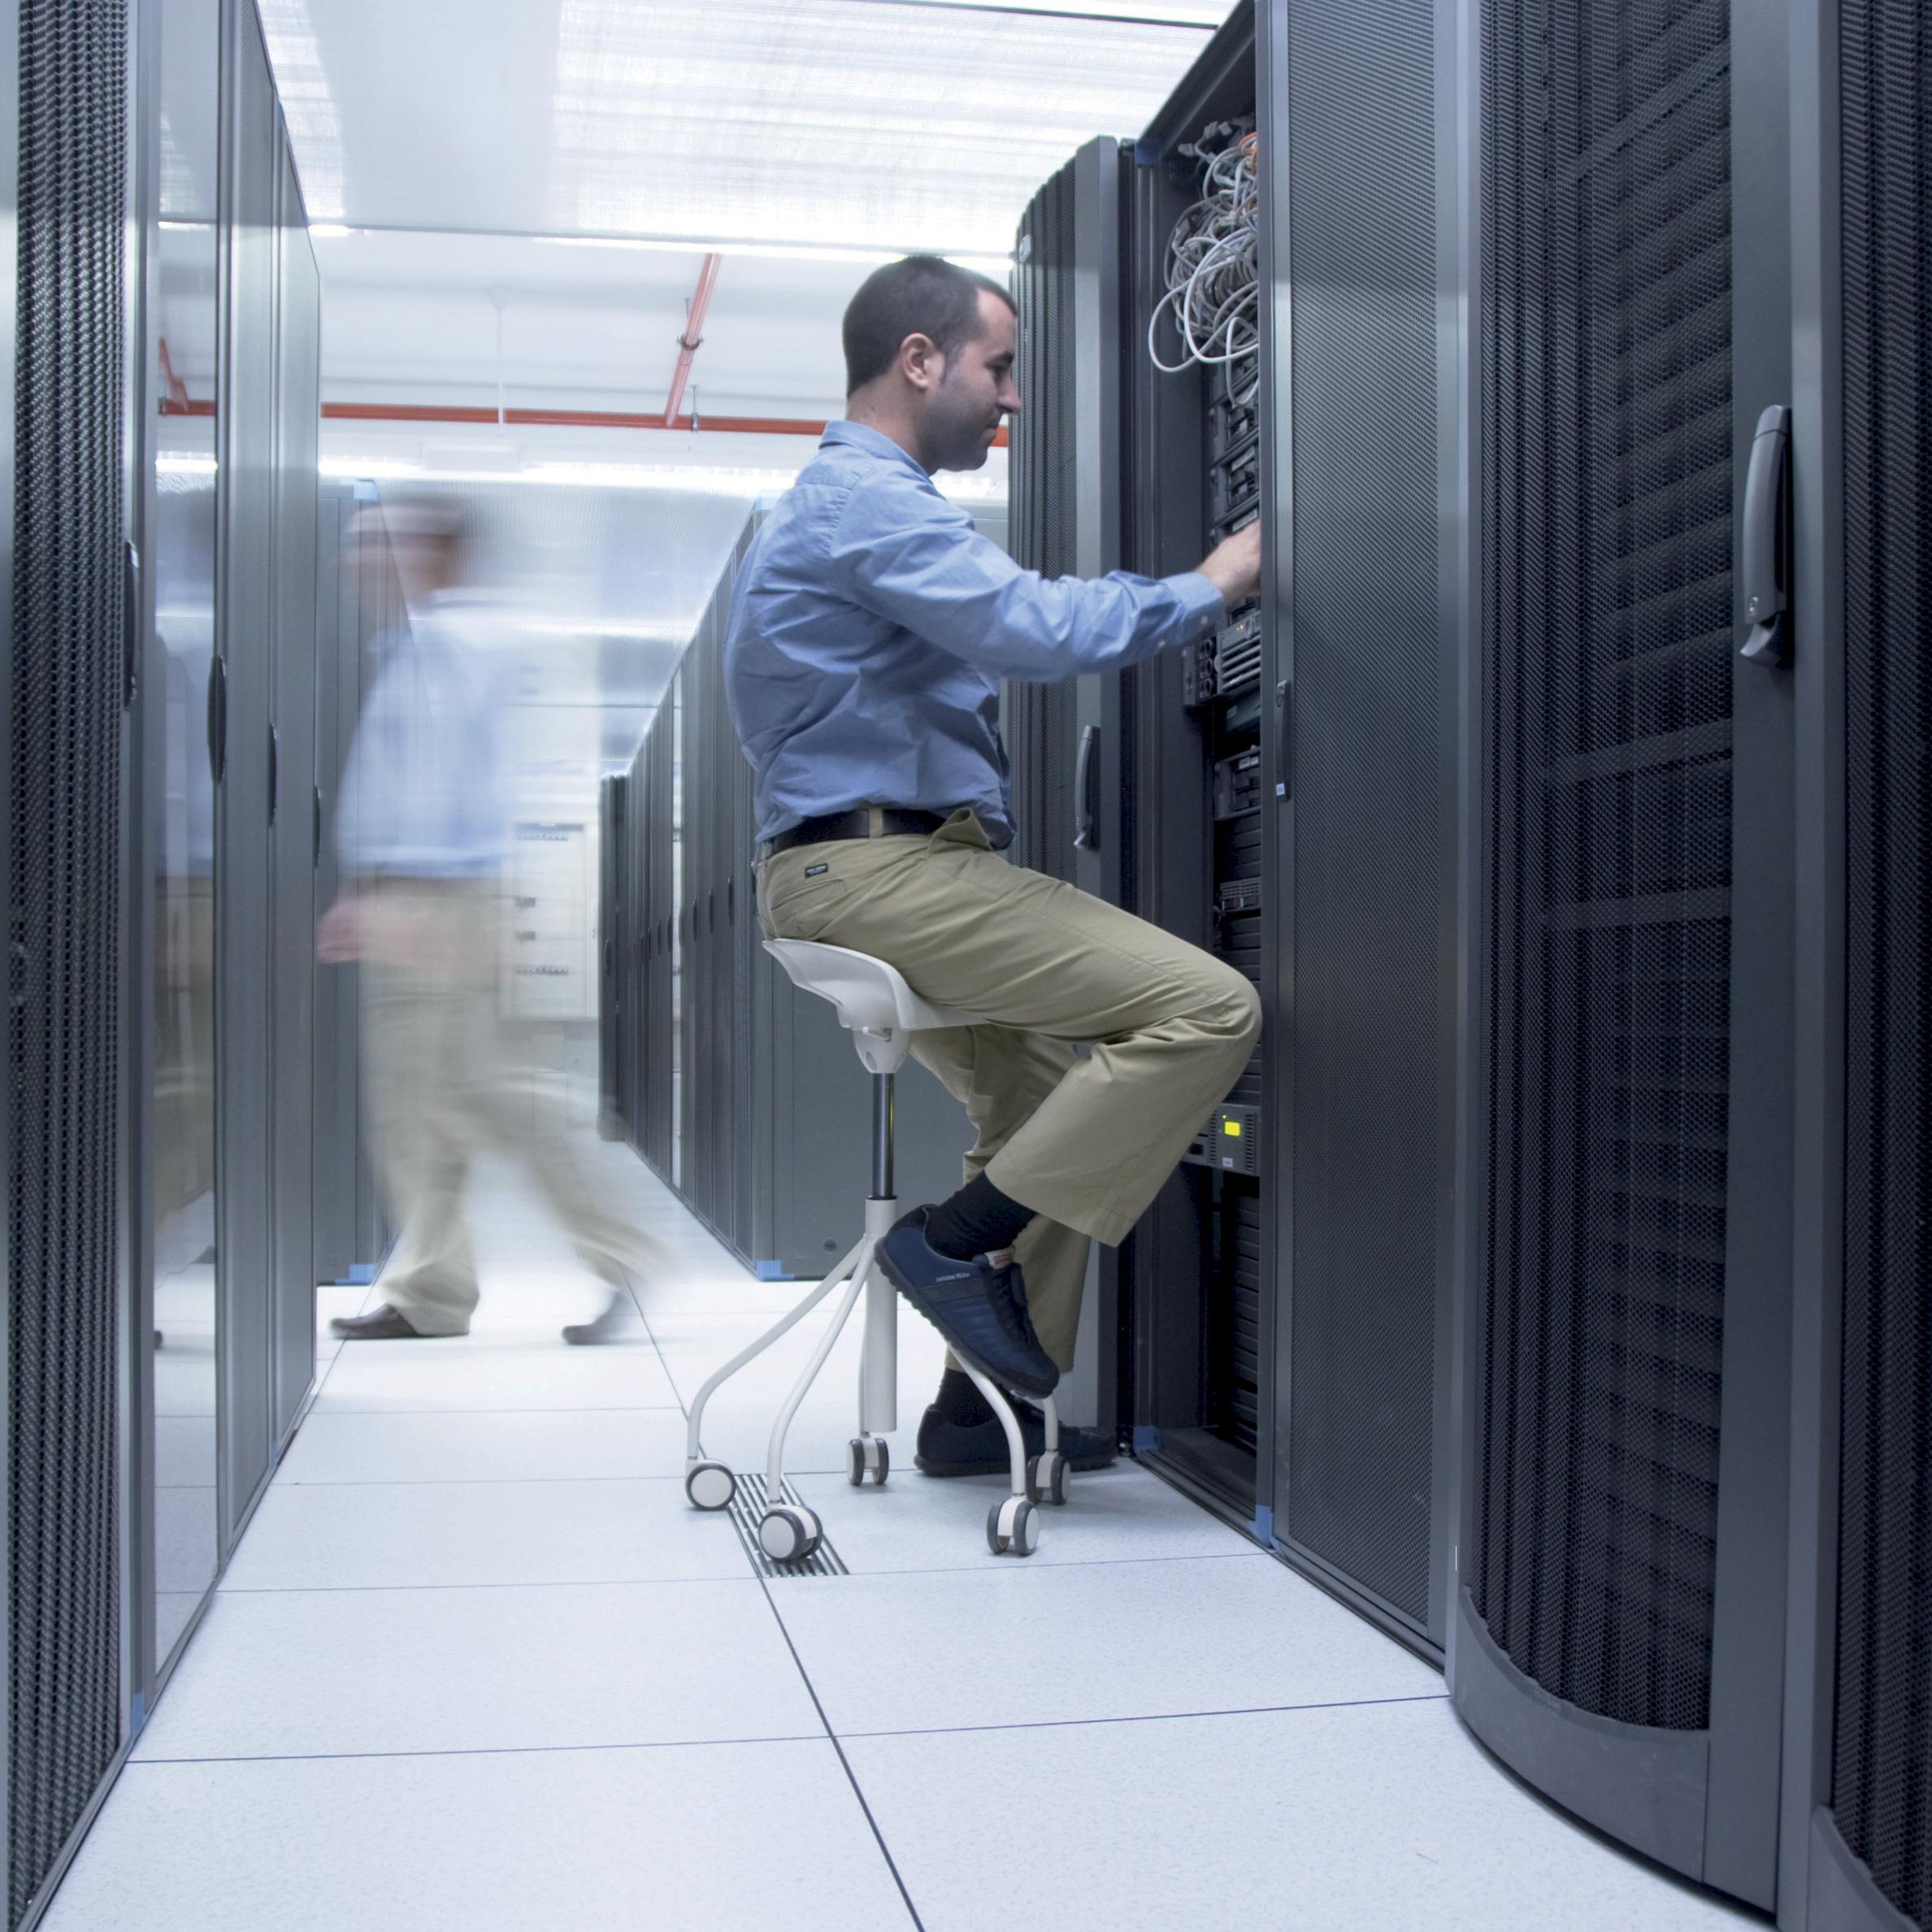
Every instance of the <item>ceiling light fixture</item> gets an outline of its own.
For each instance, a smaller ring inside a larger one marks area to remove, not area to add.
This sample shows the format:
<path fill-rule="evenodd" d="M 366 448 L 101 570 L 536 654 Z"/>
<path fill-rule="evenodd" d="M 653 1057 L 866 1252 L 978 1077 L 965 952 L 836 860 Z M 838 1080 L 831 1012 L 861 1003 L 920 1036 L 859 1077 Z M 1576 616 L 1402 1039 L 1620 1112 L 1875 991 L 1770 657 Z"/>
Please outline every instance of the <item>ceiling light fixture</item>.
<path fill-rule="evenodd" d="M 887 263 L 912 252 L 937 253 L 965 268 L 998 277 L 1009 273 L 1013 265 L 1011 256 L 970 253 L 955 254 L 943 248 L 905 249 L 840 246 L 759 241 L 724 241 L 651 237 L 536 235 L 529 239 L 547 245 L 698 255 L 708 254 L 753 258 L 872 264 Z"/>

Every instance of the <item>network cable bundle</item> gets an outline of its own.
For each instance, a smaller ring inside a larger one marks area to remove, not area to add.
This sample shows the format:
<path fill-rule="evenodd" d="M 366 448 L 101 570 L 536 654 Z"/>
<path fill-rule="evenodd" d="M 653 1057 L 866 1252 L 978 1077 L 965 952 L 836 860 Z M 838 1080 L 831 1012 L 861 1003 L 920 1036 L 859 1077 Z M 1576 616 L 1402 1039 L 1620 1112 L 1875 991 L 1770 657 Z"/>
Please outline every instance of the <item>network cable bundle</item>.
<path fill-rule="evenodd" d="M 1208 376 L 1210 545 L 1239 530 L 1258 515 L 1260 480 L 1259 408 L 1260 352 L 1257 142 L 1251 119 L 1212 122 L 1181 153 L 1199 164 L 1200 196 L 1176 221 L 1166 249 L 1164 292 L 1150 319 L 1147 348 L 1156 368 L 1170 376 L 1199 367 Z M 1197 706 L 1236 696 L 1258 684 L 1261 666 L 1259 608 L 1251 601 L 1229 614 L 1229 623 L 1212 642 L 1190 649 L 1186 679 L 1188 703 Z"/>

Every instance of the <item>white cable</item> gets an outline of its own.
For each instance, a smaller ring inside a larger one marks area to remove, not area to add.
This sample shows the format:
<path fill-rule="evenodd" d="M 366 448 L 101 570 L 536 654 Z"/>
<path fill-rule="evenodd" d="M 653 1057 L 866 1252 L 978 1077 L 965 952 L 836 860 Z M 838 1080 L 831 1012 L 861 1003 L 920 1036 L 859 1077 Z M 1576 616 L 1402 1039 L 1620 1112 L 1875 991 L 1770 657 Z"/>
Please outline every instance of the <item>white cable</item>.
<path fill-rule="evenodd" d="M 1250 401 L 1258 387 L 1258 241 L 1259 189 L 1253 136 L 1224 123 L 1208 128 L 1189 150 L 1201 160 L 1201 197 L 1179 216 L 1169 236 L 1164 271 L 1166 288 L 1150 316 L 1147 341 L 1149 358 L 1161 373 L 1178 374 L 1193 366 L 1230 367 L 1252 359 L 1256 365 L 1244 393 L 1237 393 L 1237 379 L 1231 374 L 1228 387 L 1238 402 Z M 1169 313 L 1183 353 L 1178 363 L 1165 359 L 1159 342 L 1161 317 Z M 1226 144 L 1213 149 L 1207 144 L 1218 138 Z"/>

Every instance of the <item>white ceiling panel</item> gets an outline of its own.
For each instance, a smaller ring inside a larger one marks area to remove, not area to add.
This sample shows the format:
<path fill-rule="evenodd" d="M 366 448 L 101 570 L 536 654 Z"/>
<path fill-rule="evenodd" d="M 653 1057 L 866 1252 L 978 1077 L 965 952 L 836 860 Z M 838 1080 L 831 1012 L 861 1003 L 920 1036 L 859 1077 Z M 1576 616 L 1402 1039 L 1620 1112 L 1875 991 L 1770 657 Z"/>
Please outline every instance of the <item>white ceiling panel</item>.
<path fill-rule="evenodd" d="M 389 227 L 640 236 L 1003 254 L 1031 190 L 1088 137 L 1138 132 L 1200 49 L 1220 8 L 1192 0 L 1120 0 L 1120 18 L 1013 1 L 994 7 L 936 0 L 263 0 L 262 9 L 312 219 Z"/>

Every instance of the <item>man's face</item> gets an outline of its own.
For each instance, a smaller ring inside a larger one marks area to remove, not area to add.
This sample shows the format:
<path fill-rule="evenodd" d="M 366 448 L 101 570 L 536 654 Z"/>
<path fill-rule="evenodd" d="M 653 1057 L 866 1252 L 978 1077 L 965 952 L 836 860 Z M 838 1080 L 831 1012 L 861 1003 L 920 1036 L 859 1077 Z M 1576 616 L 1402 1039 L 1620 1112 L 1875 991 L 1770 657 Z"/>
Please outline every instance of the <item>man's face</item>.
<path fill-rule="evenodd" d="M 929 470 L 966 471 L 983 467 L 1005 417 L 1022 406 L 1012 377 L 1017 346 L 1017 319 L 1011 307 L 989 291 L 978 293 L 981 332 L 948 358 L 938 388 L 929 393 L 920 427 L 926 466 Z"/>

